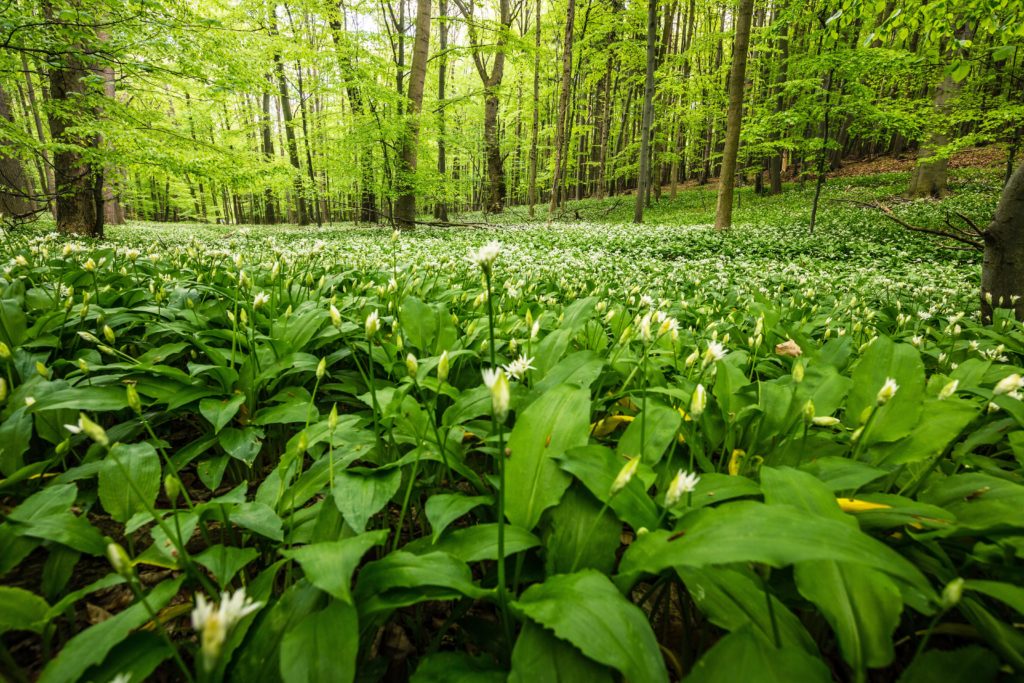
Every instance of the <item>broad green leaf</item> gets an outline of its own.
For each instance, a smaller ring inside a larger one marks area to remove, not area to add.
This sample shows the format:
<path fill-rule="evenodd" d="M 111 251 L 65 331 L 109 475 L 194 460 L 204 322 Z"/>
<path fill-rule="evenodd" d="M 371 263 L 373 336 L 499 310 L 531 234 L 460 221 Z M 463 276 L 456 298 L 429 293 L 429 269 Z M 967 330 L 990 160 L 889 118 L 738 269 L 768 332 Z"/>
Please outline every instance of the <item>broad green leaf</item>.
<path fill-rule="evenodd" d="M 610 495 L 611 488 L 625 461 L 606 446 L 591 445 L 567 449 L 563 456 L 557 459 L 558 465 L 581 481 L 598 500 L 608 503 L 610 507 L 621 519 L 635 528 L 656 528 L 658 524 L 658 508 L 646 491 L 640 477 L 635 477 L 614 496 Z"/>
<path fill-rule="evenodd" d="M 262 446 L 262 431 L 254 427 L 247 427 L 243 429 L 228 427 L 219 432 L 219 443 L 230 456 L 243 462 L 251 467 L 259 453 Z"/>
<path fill-rule="evenodd" d="M 401 471 L 396 468 L 377 473 L 362 474 L 343 470 L 335 476 L 333 496 L 336 505 L 350 527 L 358 533 L 365 531 L 367 523 L 371 517 L 380 511 L 397 492 L 401 484 Z"/>
<path fill-rule="evenodd" d="M 557 504 L 572 478 L 559 468 L 554 460 L 571 447 L 586 445 L 589 433 L 590 391 L 564 384 L 547 391 L 518 416 L 508 442 L 509 455 L 506 461 L 506 516 L 510 522 L 527 530 L 533 530 L 544 510 Z"/>
<path fill-rule="evenodd" d="M 425 504 L 425 514 L 431 526 L 432 534 L 432 539 L 435 543 L 444 530 L 454 521 L 479 506 L 494 504 L 491 496 L 466 496 L 459 494 L 437 494 L 430 497 Z"/>
<path fill-rule="evenodd" d="M 50 606 L 43 598 L 30 591 L 11 586 L 0 586 L 0 634 L 13 630 L 27 630 L 40 632 L 45 624 Z"/>
<path fill-rule="evenodd" d="M 515 610 L 578 648 L 586 657 L 619 671 L 628 680 L 654 683 L 668 680 L 668 675 L 654 634 L 643 611 L 625 598 L 605 575 L 591 569 L 582 572 L 552 576 L 542 583 L 531 586 L 512 605 Z"/>
<path fill-rule="evenodd" d="M 634 418 L 620 438 L 616 450 L 619 455 L 629 457 L 641 454 L 643 462 L 653 466 L 661 460 L 666 450 L 674 444 L 681 421 L 681 416 L 677 411 L 667 406 L 648 401 L 647 408 Z"/>
<path fill-rule="evenodd" d="M 559 504 L 548 510 L 543 518 L 541 527 L 544 531 L 545 563 L 547 574 L 571 573 L 577 570 L 592 568 L 607 574 L 612 572 L 615 561 L 615 556 L 620 544 L 619 538 L 622 531 L 622 525 L 611 512 L 598 502 L 578 483 L 567 490 Z"/>
<path fill-rule="evenodd" d="M 303 617 L 284 633 L 280 647 L 280 672 L 284 683 L 349 683 L 355 679 L 357 658 L 359 647 L 359 629 L 358 616 L 354 607 L 346 602 L 332 601 L 326 608 Z"/>
<path fill-rule="evenodd" d="M 351 603 L 351 587 L 352 575 L 366 553 L 373 547 L 383 544 L 386 540 L 389 532 L 384 529 L 337 541 L 323 542 L 282 551 L 282 555 L 294 559 L 301 566 L 307 580 L 320 589 L 340 600 Z"/>
<path fill-rule="evenodd" d="M 972 580 L 965 581 L 964 589 L 981 593 L 997 600 L 1011 607 L 1019 614 L 1024 615 L 1024 588 L 1005 582 L 985 580 Z"/>
<path fill-rule="evenodd" d="M 324 602 L 324 594 L 309 583 L 300 581 L 287 588 L 278 600 L 269 607 L 265 607 L 257 617 L 251 617 L 257 620 L 241 647 L 237 651 L 230 667 L 225 668 L 229 672 L 228 679 L 234 683 L 274 683 L 281 680 L 280 670 L 282 641 L 288 633 L 292 631 L 309 615 L 314 613 Z"/>
<path fill-rule="evenodd" d="M 25 465 L 23 456 L 29 449 L 33 432 L 33 425 L 32 414 L 24 407 L 20 407 L 9 417 L 0 423 L 0 474 L 11 476 Z"/>
<path fill-rule="evenodd" d="M 283 541 L 283 522 L 270 506 L 255 502 L 248 502 L 236 505 L 229 514 L 229 518 L 232 523 L 252 531 L 272 540 Z"/>
<path fill-rule="evenodd" d="M 747 569 L 720 567 L 702 569 L 680 566 L 675 568 L 697 606 L 710 622 L 728 631 L 736 631 L 748 624 L 767 638 L 772 638 L 774 633 L 773 618 L 783 645 L 801 648 L 811 654 L 817 654 L 816 644 L 800 620 L 776 597 L 772 596 L 772 612 L 768 610 L 764 589 L 760 581 Z"/>
<path fill-rule="evenodd" d="M 934 683 L 939 680 L 945 683 L 989 683 L 996 680 L 1000 664 L 998 659 L 991 651 L 976 645 L 951 650 L 929 650 L 917 657 L 898 679 L 898 683 Z"/>
<path fill-rule="evenodd" d="M 451 599 L 453 594 L 476 598 L 480 598 L 490 593 L 474 585 L 471 571 L 465 563 L 446 553 L 439 552 L 417 555 L 402 551 L 389 553 L 382 559 L 367 564 L 360 572 L 353 595 L 361 615 L 370 615 L 444 595 Z M 399 595 L 397 600 L 391 600 L 393 592 Z"/>
<path fill-rule="evenodd" d="M 878 444 L 872 447 L 870 456 L 873 463 L 885 466 L 892 466 L 916 462 L 938 456 L 973 422 L 980 412 L 980 407 L 972 402 L 953 398 L 942 400 L 928 398 L 923 407 L 925 418 L 904 438 L 892 443 Z"/>
<path fill-rule="evenodd" d="M 450 531 L 444 534 L 439 541 L 430 546 L 423 546 L 434 551 L 445 552 L 467 563 L 485 560 L 494 560 L 498 559 L 497 531 L 498 525 L 494 523 L 485 523 Z M 505 535 L 505 555 L 509 556 L 539 546 L 541 542 L 537 537 L 521 528 L 506 523 L 504 531 Z"/>
<path fill-rule="evenodd" d="M 222 588 L 226 589 L 232 578 L 243 568 L 259 556 L 259 551 L 254 548 L 241 548 L 217 544 L 209 548 L 200 554 L 194 557 L 195 561 L 210 570 L 217 582 Z"/>
<path fill-rule="evenodd" d="M 88 667 L 101 662 L 111 650 L 132 632 L 150 620 L 150 610 L 158 611 L 164 608 L 178 592 L 184 577 L 159 583 L 146 596 L 146 604 L 136 603 L 108 619 L 89 627 L 75 635 L 45 667 L 39 679 L 39 683 L 62 683 L 79 679 Z"/>
<path fill-rule="evenodd" d="M 474 657 L 462 652 L 439 652 L 423 658 L 410 679 L 410 683 L 504 683 L 509 674 L 483 655 Z"/>
<path fill-rule="evenodd" d="M 816 682 L 829 683 L 833 680 L 829 670 L 823 661 L 809 654 L 805 650 L 791 646 L 775 647 L 770 641 L 748 626 L 733 632 L 718 641 L 696 664 L 685 682 L 690 683 L 733 683 L 737 681 L 756 681 L 760 683 L 812 683 Z"/>
<path fill-rule="evenodd" d="M 956 516 L 957 526 L 967 530 L 978 530 L 1005 526 L 1019 528 L 1024 526 L 1024 486 L 1003 479 L 980 473 L 965 473 L 938 480 L 921 493 L 920 500 L 942 508 Z"/>
<path fill-rule="evenodd" d="M 611 671 L 600 664 L 584 656 L 580 650 L 568 643 L 556 637 L 548 630 L 528 620 L 521 630 L 512 653 L 511 670 L 508 675 L 508 683 L 561 683 L 575 681 L 590 683 L 611 683 L 614 679 Z"/>
<path fill-rule="evenodd" d="M 873 407 L 877 412 L 868 431 L 863 435 L 864 445 L 895 441 L 908 435 L 917 423 L 922 411 L 925 381 L 923 364 L 917 350 L 909 344 L 896 343 L 881 335 L 865 351 L 853 372 L 852 377 L 854 383 L 848 398 L 844 420 L 850 426 L 857 426 L 866 408 Z M 884 406 L 876 407 L 878 393 L 888 378 L 894 379 L 899 386 L 898 392 Z"/>
<path fill-rule="evenodd" d="M 778 567 L 811 560 L 830 560 L 856 563 L 876 568 L 907 583 L 925 596 L 935 597 L 933 589 L 917 567 L 887 546 L 842 521 L 809 515 L 805 511 L 786 505 L 770 505 L 740 500 L 706 510 L 682 535 L 662 530 L 654 531 L 639 537 L 628 549 L 620 565 L 620 573 L 627 576 L 634 572 L 658 573 L 668 567 L 683 566 L 701 567 L 738 562 L 758 562 Z"/>
<path fill-rule="evenodd" d="M 241 406 L 245 401 L 245 395 L 237 394 L 228 399 L 205 398 L 200 401 L 199 408 L 201 414 L 213 425 L 215 433 L 219 433 L 235 416 Z"/>
<path fill-rule="evenodd" d="M 604 360 L 591 350 L 585 350 L 571 353 L 555 365 L 534 388 L 542 393 L 560 384 L 570 384 L 584 388 L 588 388 L 600 374 L 604 366 Z"/>
<path fill-rule="evenodd" d="M 132 515 L 152 509 L 160 489 L 161 464 L 155 449 L 148 443 L 127 444 L 115 443 L 110 449 L 99 472 L 99 495 L 101 504 L 111 517 L 120 522 L 127 522 Z"/>
<path fill-rule="evenodd" d="M 114 681 L 118 674 L 130 674 L 129 682 L 140 682 L 152 680 L 151 675 L 162 662 L 172 657 L 172 650 L 161 637 L 150 631 L 141 630 L 131 634 L 113 649 L 100 665 L 92 667 L 85 673 L 85 681 Z"/>

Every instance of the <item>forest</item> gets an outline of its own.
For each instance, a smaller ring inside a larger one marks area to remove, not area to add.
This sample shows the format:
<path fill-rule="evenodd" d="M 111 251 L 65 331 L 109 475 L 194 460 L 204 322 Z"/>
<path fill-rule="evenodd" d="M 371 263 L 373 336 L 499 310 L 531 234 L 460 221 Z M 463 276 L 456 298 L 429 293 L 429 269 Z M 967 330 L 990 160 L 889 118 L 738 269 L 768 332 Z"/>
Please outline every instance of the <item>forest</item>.
<path fill-rule="evenodd" d="M 0 0 L 0 682 L 476 683 L 1003 682 L 1024 677 L 1024 5 L 1007 0 Z"/>

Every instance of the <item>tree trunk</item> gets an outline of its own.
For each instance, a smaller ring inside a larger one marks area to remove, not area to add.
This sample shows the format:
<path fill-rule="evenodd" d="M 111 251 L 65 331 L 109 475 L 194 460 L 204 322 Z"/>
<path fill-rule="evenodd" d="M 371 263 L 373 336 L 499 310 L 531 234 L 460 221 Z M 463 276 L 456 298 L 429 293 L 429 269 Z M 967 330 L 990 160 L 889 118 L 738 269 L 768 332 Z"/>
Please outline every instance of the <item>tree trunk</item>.
<path fill-rule="evenodd" d="M 730 227 L 732 222 L 732 206 L 742 113 L 747 57 L 754 0 L 740 0 L 736 17 L 736 30 L 730 74 L 726 135 L 721 166 L 715 224 L 716 229 L 725 229 Z"/>
<path fill-rule="evenodd" d="M 541 29 L 541 0 L 536 0 L 535 17 L 535 47 L 533 81 L 533 103 L 531 141 L 530 146 L 527 197 L 529 216 L 534 217 L 535 211 L 534 206 L 537 200 L 536 183 L 537 173 L 540 99 L 539 95 L 540 71 Z"/>
<path fill-rule="evenodd" d="M 653 117 L 653 99 L 655 87 L 655 73 L 657 26 L 657 0 L 648 0 L 646 66 L 644 96 L 642 110 L 641 141 L 638 179 L 634 210 L 634 223 L 642 223 L 648 187 L 650 180 L 650 136 Z"/>
<path fill-rule="evenodd" d="M 298 224 L 304 226 L 309 223 L 303 189 L 301 165 L 299 160 L 297 142 L 293 122 L 293 118 L 284 67 L 280 54 L 275 53 L 273 58 L 277 75 L 281 113 L 284 119 L 284 125 L 289 161 L 295 170 L 294 181 Z M 271 29 L 276 33 L 276 28 Z"/>
<path fill-rule="evenodd" d="M 990 322 L 994 307 L 1013 308 L 1017 320 L 1024 320 L 1024 164 L 1020 164 L 1004 188 L 994 218 L 985 233 L 985 247 L 982 274 L 982 316 L 984 321 Z"/>
<path fill-rule="evenodd" d="M 448 68 L 447 53 L 447 39 L 448 35 L 447 16 L 448 11 L 447 0 L 440 0 L 439 13 L 439 36 L 440 42 L 438 76 L 438 161 L 437 165 L 438 173 L 442 183 L 446 182 L 447 165 L 445 139 L 446 135 L 445 104 L 446 77 Z M 435 216 L 439 220 L 446 223 L 449 219 L 445 185 L 443 184 L 440 198 L 436 206 Z"/>
<path fill-rule="evenodd" d="M 29 183 L 20 159 L 5 152 L 6 149 L 15 149 L 14 143 L 0 136 L 0 220 L 12 218 L 16 219 L 28 216 L 34 212 L 33 194 L 30 190 Z M 7 93 L 0 86 L 0 116 L 8 122 L 13 122 L 13 116 L 10 109 L 10 103 Z"/>
<path fill-rule="evenodd" d="M 430 0 L 417 0 L 416 26 L 411 68 L 408 87 L 406 118 L 405 130 L 401 140 L 400 167 L 397 173 L 399 192 L 395 213 L 396 222 L 399 228 L 410 229 L 415 226 L 416 210 L 416 195 L 413 181 L 417 166 L 417 156 L 420 124 L 419 119 L 423 99 L 430 34 Z"/>
<path fill-rule="evenodd" d="M 49 75 L 51 100 L 56 104 L 48 113 L 52 141 L 61 146 L 54 156 L 54 172 L 56 215 L 57 228 L 61 233 L 95 237 L 103 237 L 103 210 L 102 173 L 90 166 L 83 158 L 82 150 L 96 150 L 99 137 L 94 133 L 82 132 L 76 129 L 83 126 L 83 118 L 91 118 L 94 112 L 81 110 L 82 103 L 89 100 L 88 86 L 90 70 L 77 55 L 81 50 L 67 52 L 56 66 L 51 67 Z M 45 2 L 44 9 L 47 20 L 55 22 L 51 6 Z"/>
<path fill-rule="evenodd" d="M 926 161 L 920 161 L 913 172 L 908 193 L 908 197 L 941 197 L 948 193 L 948 159 L 943 157 Z M 945 119 L 951 101 L 961 87 L 948 74 L 936 89 L 933 104 L 941 119 Z M 926 159 L 934 155 L 935 151 L 948 143 L 949 139 L 943 127 L 944 123 L 940 123 L 940 127 L 934 130 L 927 143 L 922 146 L 918 154 L 918 159 Z"/>
<path fill-rule="evenodd" d="M 45 145 L 47 141 L 45 136 L 40 113 L 40 107 L 37 101 L 35 89 L 27 57 L 23 52 L 22 57 L 22 65 L 25 78 L 26 90 L 37 137 L 40 143 Z M 44 171 L 41 180 L 44 186 L 47 205 L 52 213 L 54 209 L 54 180 L 53 169 L 49 154 L 44 148 L 40 153 Z"/>
<path fill-rule="evenodd" d="M 275 156 L 272 137 L 270 111 L 271 93 L 265 89 L 262 95 L 261 120 L 262 152 L 267 163 L 273 163 Z M 264 223 L 273 224 L 277 222 L 275 200 L 272 188 L 268 185 L 264 191 Z M 268 74 L 268 81 L 271 79 Z"/>
<path fill-rule="evenodd" d="M 568 0 L 563 49 L 563 58 L 561 84 L 556 122 L 555 153 L 552 187 L 549 209 L 549 217 L 553 216 L 560 203 L 560 187 L 563 181 L 561 169 L 564 154 L 568 152 L 565 146 L 566 111 L 568 106 L 572 73 L 572 57 L 575 14 L 575 0 Z"/>

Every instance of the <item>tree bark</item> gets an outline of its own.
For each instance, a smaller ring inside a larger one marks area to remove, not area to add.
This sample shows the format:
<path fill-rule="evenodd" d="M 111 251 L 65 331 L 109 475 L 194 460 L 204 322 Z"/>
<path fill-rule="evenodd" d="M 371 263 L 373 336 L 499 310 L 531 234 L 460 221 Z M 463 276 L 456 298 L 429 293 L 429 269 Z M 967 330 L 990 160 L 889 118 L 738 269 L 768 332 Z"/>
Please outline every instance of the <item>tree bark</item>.
<path fill-rule="evenodd" d="M 561 82 L 556 123 L 555 154 L 551 195 L 549 209 L 549 217 L 553 216 L 561 201 L 560 192 L 562 181 L 562 166 L 563 156 L 568 150 L 564 149 L 565 143 L 566 113 L 568 106 L 572 74 L 572 57 L 575 14 L 575 0 L 568 0 L 563 47 L 563 58 Z"/>
<path fill-rule="evenodd" d="M 400 193 L 396 204 L 395 217 L 397 226 L 402 229 L 410 229 L 415 227 L 416 211 L 416 199 L 414 181 L 417 165 L 417 156 L 420 124 L 419 117 L 422 108 L 430 32 L 430 0 L 417 0 L 416 26 L 411 68 L 408 87 L 405 131 L 401 141 L 400 166 L 397 176 Z"/>
<path fill-rule="evenodd" d="M 720 174 L 715 225 L 716 229 L 725 229 L 730 227 L 732 222 L 732 208 L 736 169 L 742 114 L 746 65 L 754 0 L 740 0 L 736 17 L 736 30 L 730 74 L 726 135 Z"/>
<path fill-rule="evenodd" d="M 528 188 L 528 209 L 530 218 L 534 217 L 535 211 L 534 206 L 537 199 L 536 183 L 537 173 L 539 125 L 540 99 L 539 94 L 540 70 L 541 30 L 541 0 L 536 0 L 535 17 L 535 45 L 533 83 L 533 105 L 531 139 L 529 155 Z"/>
<path fill-rule="evenodd" d="M 650 180 L 650 136 L 653 117 L 653 99 L 655 87 L 655 73 L 657 26 L 657 0 L 648 0 L 646 66 L 644 95 L 642 111 L 640 156 L 638 178 L 634 210 L 634 223 L 642 223 L 647 194 L 648 184 Z"/>
<path fill-rule="evenodd" d="M 90 96 L 87 85 L 90 70 L 77 55 L 78 51 L 69 50 L 49 72 L 50 98 L 56 105 L 48 113 L 52 141 L 60 146 L 54 157 L 54 171 L 56 218 L 58 231 L 67 234 L 96 237 L 103 237 L 103 174 L 84 160 L 82 150 L 98 148 L 98 136 L 94 133 L 80 131 L 84 118 L 92 118 L 95 112 L 83 110 L 84 103 L 88 102 Z M 44 13 L 48 21 L 57 23 L 49 2 L 44 4 Z"/>
<path fill-rule="evenodd" d="M 943 157 L 919 162 L 912 174 L 908 197 L 942 197 L 948 193 L 948 159 Z M 952 99 L 959 90 L 960 86 L 948 74 L 936 89 L 933 101 L 934 110 L 944 119 Z M 949 143 L 949 138 L 942 124 L 932 133 L 926 145 L 922 146 L 918 154 L 919 161 L 934 156 L 936 150 Z"/>
<path fill-rule="evenodd" d="M 1024 164 L 1020 164 L 1004 188 L 994 218 L 985 233 L 985 247 L 982 274 L 981 304 L 983 321 L 990 322 L 994 307 L 1014 308 L 1016 320 L 1024 320 Z"/>
<path fill-rule="evenodd" d="M 439 13 L 439 38 L 440 42 L 438 76 L 438 160 L 437 167 L 442 183 L 445 183 L 447 174 L 446 143 L 445 139 L 446 135 L 445 102 L 446 80 L 448 66 L 447 55 L 447 44 L 448 30 L 447 17 L 448 11 L 447 0 L 440 0 Z M 448 208 L 446 196 L 446 188 L 442 185 L 441 197 L 436 205 L 435 217 L 442 222 L 448 222 Z"/>
<path fill-rule="evenodd" d="M 5 150 L 14 148 L 12 142 L 0 136 L 0 219 L 28 217 L 35 209 L 33 198 L 21 159 L 9 154 Z M 13 122 L 13 116 L 10 109 L 10 101 L 5 90 L 0 85 L 0 116 L 8 122 Z"/>

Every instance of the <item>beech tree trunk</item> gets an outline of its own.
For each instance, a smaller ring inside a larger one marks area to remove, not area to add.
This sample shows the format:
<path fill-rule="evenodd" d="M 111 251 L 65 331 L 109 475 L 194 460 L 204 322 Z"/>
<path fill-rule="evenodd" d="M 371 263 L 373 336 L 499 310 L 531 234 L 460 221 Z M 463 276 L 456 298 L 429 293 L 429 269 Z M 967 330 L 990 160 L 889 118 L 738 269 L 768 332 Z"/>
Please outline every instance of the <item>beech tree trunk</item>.
<path fill-rule="evenodd" d="M 438 154 L 437 168 L 440 178 L 445 181 L 447 173 L 447 166 L 445 139 L 446 135 L 445 104 L 446 77 L 448 68 L 447 53 L 447 36 L 448 32 L 447 19 L 447 0 L 440 0 L 439 13 L 439 37 L 440 41 L 438 79 Z M 446 197 L 442 195 L 436 206 L 435 216 L 439 221 L 448 222 L 448 209 Z"/>
<path fill-rule="evenodd" d="M 52 141 L 61 146 L 54 156 L 54 171 L 56 219 L 58 231 L 67 234 L 96 237 L 103 237 L 103 179 L 101 171 L 92 167 L 85 161 L 81 149 L 95 149 L 98 145 L 98 137 L 95 133 L 81 132 L 82 119 L 93 116 L 94 112 L 80 110 L 90 97 L 87 85 L 91 71 L 75 53 L 70 51 L 61 57 L 59 64 L 49 69 L 50 98 L 56 105 L 48 113 Z M 49 21 L 56 21 L 50 3 L 44 3 L 44 13 Z"/>
<path fill-rule="evenodd" d="M 13 149 L 13 144 L 9 141 L 0 136 L 0 219 L 5 219 L 26 217 L 33 212 L 35 208 L 27 177 L 21 160 L 5 152 L 6 149 Z M 13 118 L 10 108 L 10 101 L 6 92 L 0 86 L 0 116 L 9 122 L 13 122 Z"/>
<path fill-rule="evenodd" d="M 274 60 L 278 83 L 280 108 L 284 121 L 284 125 L 289 161 L 295 170 L 294 185 L 298 225 L 307 226 L 309 222 L 303 190 L 302 174 L 298 153 L 298 147 L 293 122 L 293 116 L 284 67 L 280 54 L 274 54 Z M 276 23 L 272 18 L 272 32 L 276 34 Z"/>
<path fill-rule="evenodd" d="M 733 197 L 735 182 L 735 175 L 741 125 L 747 57 L 754 0 L 740 0 L 736 17 L 736 29 L 729 85 L 729 100 L 726 133 L 719 183 L 715 225 L 716 229 L 725 229 L 731 226 Z"/>
<path fill-rule="evenodd" d="M 551 196 L 549 208 L 549 217 L 553 215 L 561 202 L 560 187 L 562 183 L 561 169 L 566 143 L 565 137 L 566 117 L 571 84 L 572 66 L 573 37 L 575 14 L 575 0 L 568 0 L 563 49 L 563 60 L 561 84 L 556 123 L 555 150 L 554 165 Z"/>
<path fill-rule="evenodd" d="M 395 218 L 397 226 L 402 229 L 410 229 L 415 226 L 416 210 L 416 197 L 413 182 L 417 166 L 417 156 L 420 124 L 419 119 L 423 99 L 430 34 L 430 0 L 417 0 L 416 26 L 411 68 L 409 77 L 405 129 L 401 142 L 401 152 L 399 156 L 400 167 L 397 174 L 399 193 L 395 211 Z"/>
<path fill-rule="evenodd" d="M 648 0 L 646 70 L 644 95 L 641 126 L 641 143 L 638 179 L 634 210 L 634 223 L 642 223 L 648 187 L 650 180 L 650 136 L 653 118 L 653 99 L 655 87 L 654 78 L 656 55 L 657 25 L 657 0 Z"/>
<path fill-rule="evenodd" d="M 1014 308 L 1016 319 L 1024 321 L 1024 164 L 1020 164 L 1004 188 L 994 217 L 984 235 L 985 246 L 982 272 L 981 305 L 983 321 L 991 321 L 994 308 Z"/>
<path fill-rule="evenodd" d="M 908 195 L 915 198 L 926 197 L 942 197 L 948 193 L 948 158 L 938 158 L 919 162 L 912 175 Z M 936 89 L 933 105 L 940 117 L 944 118 L 952 99 L 961 87 L 948 74 Z M 934 155 L 936 150 L 947 144 L 950 140 L 941 123 L 939 128 L 935 129 L 926 144 L 922 146 L 918 154 L 918 159 L 925 159 Z"/>
<path fill-rule="evenodd" d="M 529 163 L 527 196 L 529 216 L 533 217 L 535 212 L 534 207 L 537 200 L 536 184 L 538 156 L 539 121 L 540 103 L 540 59 L 541 37 L 541 0 L 536 0 L 535 15 L 535 47 L 533 81 L 533 105 L 531 139 L 529 155 Z"/>

